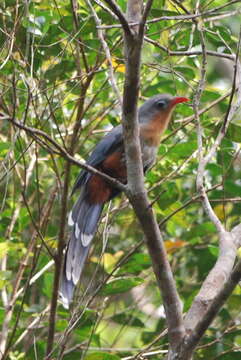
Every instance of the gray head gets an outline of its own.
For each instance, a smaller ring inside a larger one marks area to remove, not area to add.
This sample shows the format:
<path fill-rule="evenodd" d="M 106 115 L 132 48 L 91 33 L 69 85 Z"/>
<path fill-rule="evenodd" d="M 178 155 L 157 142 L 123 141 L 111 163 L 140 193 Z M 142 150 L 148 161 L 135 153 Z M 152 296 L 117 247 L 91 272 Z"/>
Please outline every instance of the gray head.
<path fill-rule="evenodd" d="M 144 103 L 139 109 L 138 116 L 139 114 L 139 122 L 142 123 L 146 123 L 161 113 L 168 115 L 174 108 L 176 104 L 188 101 L 190 100 L 184 97 L 176 97 L 169 94 L 160 94 L 150 98 L 146 101 Z"/>

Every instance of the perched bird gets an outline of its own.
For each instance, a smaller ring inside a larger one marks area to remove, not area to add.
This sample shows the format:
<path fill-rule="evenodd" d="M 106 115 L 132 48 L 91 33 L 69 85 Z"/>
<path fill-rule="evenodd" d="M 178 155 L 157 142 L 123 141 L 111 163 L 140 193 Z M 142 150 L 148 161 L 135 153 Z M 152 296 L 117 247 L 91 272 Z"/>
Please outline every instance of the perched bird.
<path fill-rule="evenodd" d="M 60 298 L 64 306 L 68 308 L 73 296 L 74 289 L 80 277 L 84 264 L 89 252 L 92 240 L 98 225 L 104 205 L 110 200 L 120 193 L 120 190 L 114 187 L 101 176 L 82 170 L 79 175 L 75 183 L 72 193 L 80 189 L 80 194 L 69 216 L 69 225 L 73 228 L 65 256 L 62 278 L 60 289 Z M 178 104 L 190 100 L 185 97 L 175 97 L 168 94 L 161 94 L 150 98 L 139 108 L 138 114 L 140 129 L 140 140 L 141 146 L 143 167 L 145 172 L 152 166 L 155 160 L 161 136 L 167 127 L 171 117 L 173 109 Z M 117 179 L 125 184 L 127 181 L 127 175 L 125 159 L 122 124 L 111 130 L 97 145 L 88 159 L 87 164 L 112 177 Z"/>

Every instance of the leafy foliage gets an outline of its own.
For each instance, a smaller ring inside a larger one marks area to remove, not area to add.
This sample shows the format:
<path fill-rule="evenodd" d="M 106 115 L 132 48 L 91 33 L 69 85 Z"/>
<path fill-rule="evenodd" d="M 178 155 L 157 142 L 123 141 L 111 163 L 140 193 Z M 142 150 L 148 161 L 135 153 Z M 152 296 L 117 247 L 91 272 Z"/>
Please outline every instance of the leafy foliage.
<path fill-rule="evenodd" d="M 0 42 L 1 46 L 0 101 L 0 158 L 1 162 L 0 241 L 0 286 L 1 294 L 0 322 L 5 330 L 1 342 L 2 350 L 9 344 L 9 360 L 44 358 L 48 326 L 49 305 L 53 290 L 53 264 L 51 256 L 56 251 L 61 221 L 63 187 L 67 161 L 49 141 L 11 125 L 12 120 L 45 132 L 63 149 L 68 148 L 76 125 L 80 128 L 75 153 L 77 159 L 85 159 L 103 135 L 120 121 L 120 107 L 117 102 L 117 95 L 110 81 L 110 65 L 100 41 L 94 18 L 86 2 L 79 0 L 77 12 L 73 5 L 75 1 L 21 1 L 4 0 L 0 6 Z M 62 355 L 65 359 L 112 360 L 135 355 L 153 343 L 152 349 L 167 350 L 168 340 L 165 335 L 157 337 L 165 328 L 161 298 L 156 288 L 150 260 L 143 242 L 143 236 L 127 200 L 123 196 L 114 200 L 103 218 L 73 307 L 74 313 L 68 312 L 59 304 L 57 312 L 55 357 Z M 166 241 L 166 246 L 184 308 L 188 309 L 200 286 L 215 262 L 217 254 L 217 238 L 214 227 L 207 218 L 196 195 L 197 140 L 192 107 L 179 104 L 174 115 L 174 121 L 166 132 L 159 150 L 157 162 L 146 178 L 149 197 Z M 159 93 L 170 93 L 191 98 L 200 77 L 201 56 L 200 36 L 192 20 L 165 20 L 148 22 L 142 57 L 140 104 L 144 99 Z M 229 99 L 224 97 L 231 89 L 233 72 L 231 56 L 237 49 L 240 4 L 236 3 L 230 5 L 224 0 L 203 0 L 199 11 L 209 14 L 197 20 L 204 23 L 204 34 L 207 50 L 219 53 L 208 58 L 206 87 L 201 99 L 204 152 L 208 152 L 227 112 Z M 238 113 L 216 155 L 207 168 L 206 183 L 210 200 L 216 213 L 229 229 L 240 221 L 241 167 L 240 147 L 241 137 L 240 113 Z M 219 359 L 226 360 L 240 358 L 240 289 L 237 288 L 207 333 L 194 359 Z M 103 33 L 111 54 L 111 62 L 117 87 L 122 92 L 124 78 L 123 39 L 122 32 L 110 12 L 92 2 L 101 23 L 107 27 Z M 173 1 L 154 0 L 149 20 L 164 16 L 177 16 L 186 12 Z M 80 170 L 77 166 L 71 166 L 69 182 L 71 187 Z M 195 12 L 196 1 L 186 0 L 183 6 L 191 13 Z M 107 256 L 103 256 L 104 242 L 108 237 Z M 65 344 L 60 337 L 70 328 Z M 126 2 L 121 0 L 117 3 L 125 10 Z M 68 208 L 75 200 L 68 197 Z M 153 359 L 160 358 L 160 353 L 152 355 Z"/>

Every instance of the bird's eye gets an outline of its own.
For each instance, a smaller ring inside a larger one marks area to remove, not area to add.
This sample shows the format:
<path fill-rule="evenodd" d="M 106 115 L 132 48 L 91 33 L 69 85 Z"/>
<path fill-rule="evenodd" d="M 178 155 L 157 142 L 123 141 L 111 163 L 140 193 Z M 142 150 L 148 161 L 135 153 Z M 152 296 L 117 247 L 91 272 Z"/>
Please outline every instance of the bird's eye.
<path fill-rule="evenodd" d="M 157 105 L 157 107 L 161 109 L 165 108 L 166 104 L 167 103 L 163 100 L 158 100 Z"/>

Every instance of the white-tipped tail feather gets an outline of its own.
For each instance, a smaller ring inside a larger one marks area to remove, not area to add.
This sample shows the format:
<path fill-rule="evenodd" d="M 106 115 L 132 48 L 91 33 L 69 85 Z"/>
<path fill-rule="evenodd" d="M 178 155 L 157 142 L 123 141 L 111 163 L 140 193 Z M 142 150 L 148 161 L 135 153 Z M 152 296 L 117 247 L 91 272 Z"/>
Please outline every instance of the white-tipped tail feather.
<path fill-rule="evenodd" d="M 92 240 L 97 229 L 97 227 L 104 204 L 93 204 L 88 201 L 86 194 L 87 192 L 83 190 L 80 196 L 69 215 L 68 224 L 72 227 L 72 231 L 65 256 L 64 265 L 60 290 L 60 297 L 63 304 L 67 309 L 72 300 L 75 287 L 79 280 L 87 257 L 89 252 Z"/>
<path fill-rule="evenodd" d="M 85 234 L 80 234 L 82 235 L 81 237 L 83 246 L 85 247 L 89 246 L 90 243 L 93 237 L 93 235 Z"/>
<path fill-rule="evenodd" d="M 81 234 L 80 229 L 77 222 L 74 227 L 75 231 L 75 237 L 78 239 L 80 236 L 80 232 Z"/>
<path fill-rule="evenodd" d="M 68 219 L 68 224 L 69 226 L 73 226 L 74 224 L 74 222 L 72 216 L 72 211 L 70 211 Z"/>

